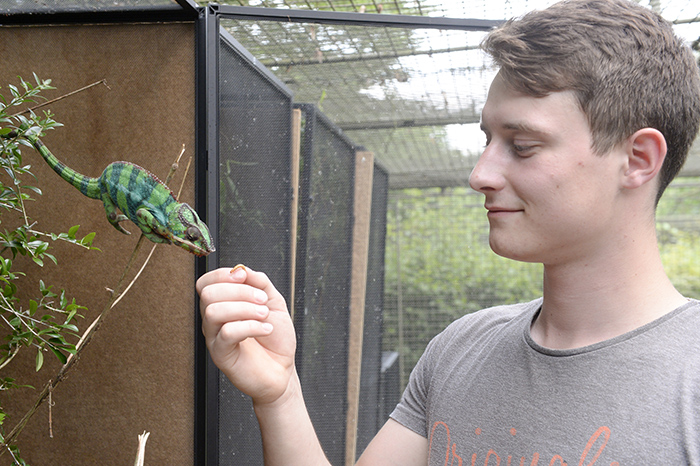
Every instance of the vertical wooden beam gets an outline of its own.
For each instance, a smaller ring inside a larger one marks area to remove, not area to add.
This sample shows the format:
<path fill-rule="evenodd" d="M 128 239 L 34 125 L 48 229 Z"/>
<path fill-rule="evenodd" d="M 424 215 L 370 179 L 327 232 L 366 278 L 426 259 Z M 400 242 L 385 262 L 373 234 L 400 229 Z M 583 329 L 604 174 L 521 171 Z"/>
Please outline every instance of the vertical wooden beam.
<path fill-rule="evenodd" d="M 300 165 L 301 124 L 301 109 L 292 109 L 292 116 L 291 140 L 292 146 L 291 175 L 292 201 L 290 211 L 291 218 L 290 221 L 290 246 L 291 252 L 290 269 L 290 294 L 288 306 L 292 318 L 294 318 L 295 292 L 296 261 L 299 199 Z"/>
<path fill-rule="evenodd" d="M 374 153 L 359 150 L 356 154 L 354 202 L 354 214 L 350 308 L 350 321 L 348 359 L 347 407 L 346 426 L 346 449 L 345 462 L 346 466 L 352 466 L 355 462 L 357 443 L 357 433 L 362 357 L 365 303 L 371 210 L 374 163 Z"/>

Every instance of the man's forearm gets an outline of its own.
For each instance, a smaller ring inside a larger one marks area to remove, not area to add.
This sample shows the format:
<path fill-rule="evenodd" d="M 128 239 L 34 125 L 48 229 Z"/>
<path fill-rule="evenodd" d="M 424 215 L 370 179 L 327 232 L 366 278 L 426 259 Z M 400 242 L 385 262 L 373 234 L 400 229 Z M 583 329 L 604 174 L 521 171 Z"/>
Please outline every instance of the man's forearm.
<path fill-rule="evenodd" d="M 288 395 L 272 404 L 262 405 L 253 404 L 260 425 L 262 436 L 265 466 L 330 466 L 321 446 L 310 419 L 303 397 L 299 380 L 295 373 Z"/>

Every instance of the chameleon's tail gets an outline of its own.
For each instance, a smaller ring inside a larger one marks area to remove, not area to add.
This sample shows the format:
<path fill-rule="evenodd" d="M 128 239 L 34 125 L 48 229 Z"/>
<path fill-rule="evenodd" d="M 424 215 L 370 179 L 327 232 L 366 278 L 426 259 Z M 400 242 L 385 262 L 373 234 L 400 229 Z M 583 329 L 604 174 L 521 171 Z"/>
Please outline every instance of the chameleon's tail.
<path fill-rule="evenodd" d="M 28 136 L 27 138 L 48 164 L 55 172 L 89 198 L 97 199 L 101 199 L 101 192 L 98 178 L 94 178 L 83 175 L 75 171 L 58 160 L 40 140 L 34 136 Z"/>

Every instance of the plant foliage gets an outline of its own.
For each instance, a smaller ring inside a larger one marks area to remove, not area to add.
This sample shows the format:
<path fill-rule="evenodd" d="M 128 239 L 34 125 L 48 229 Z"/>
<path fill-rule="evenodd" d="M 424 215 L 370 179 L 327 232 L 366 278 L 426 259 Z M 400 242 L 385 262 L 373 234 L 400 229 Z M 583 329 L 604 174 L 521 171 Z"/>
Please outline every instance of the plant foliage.
<path fill-rule="evenodd" d="M 21 349 L 35 351 L 34 368 L 37 372 L 43 367 L 45 354 L 52 354 L 64 365 L 69 355 L 75 352 L 75 343 L 80 334 L 75 321 L 86 308 L 66 296 L 65 290 L 55 291 L 52 286 L 39 279 L 37 292 L 26 291 L 26 282 L 19 281 L 25 274 L 17 264 L 43 266 L 48 262 L 58 264 L 56 257 L 50 253 L 50 241 L 63 241 L 92 250 L 93 232 L 81 238 L 77 236 L 79 226 L 74 226 L 64 233 L 42 232 L 37 227 L 37 222 L 29 217 L 25 204 L 43 193 L 34 184 L 36 180 L 29 165 L 24 163 L 21 150 L 23 146 L 31 146 L 24 137 L 28 135 L 41 136 L 45 131 L 61 126 L 48 111 L 39 116 L 31 110 L 20 110 L 28 105 L 36 104 L 42 91 L 51 89 L 50 80 L 41 80 L 34 74 L 34 84 L 19 78 L 20 86 L 8 85 L 9 99 L 0 94 L 0 326 L 3 330 L 0 345 L 0 392 L 27 387 L 11 375 L 11 363 Z M 26 465 L 20 457 L 17 445 L 9 445 L 8 449 L 15 465 Z M 5 431 L 3 424 L 7 421 L 6 409 L 0 405 L 0 442 L 4 443 Z M 32 262 L 15 260 L 20 256 L 28 257 Z"/>

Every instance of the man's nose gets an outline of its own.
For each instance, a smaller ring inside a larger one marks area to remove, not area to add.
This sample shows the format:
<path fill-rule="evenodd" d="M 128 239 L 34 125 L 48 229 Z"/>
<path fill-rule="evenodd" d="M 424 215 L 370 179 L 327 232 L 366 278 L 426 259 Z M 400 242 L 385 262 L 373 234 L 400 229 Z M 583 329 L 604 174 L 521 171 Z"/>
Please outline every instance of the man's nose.
<path fill-rule="evenodd" d="M 483 151 L 472 171 L 469 178 L 469 184 L 473 190 L 483 193 L 490 191 L 497 191 L 503 188 L 505 183 L 503 162 L 499 153 L 498 147 L 492 141 Z"/>

